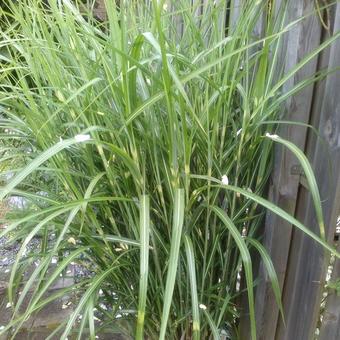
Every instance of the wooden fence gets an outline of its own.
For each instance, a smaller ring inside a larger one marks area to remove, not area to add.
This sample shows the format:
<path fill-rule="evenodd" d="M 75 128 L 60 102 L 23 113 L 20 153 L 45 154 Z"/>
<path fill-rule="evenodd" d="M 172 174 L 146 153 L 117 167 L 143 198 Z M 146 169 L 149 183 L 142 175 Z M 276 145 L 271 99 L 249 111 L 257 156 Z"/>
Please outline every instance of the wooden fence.
<path fill-rule="evenodd" d="M 311 340 L 315 338 L 323 340 L 333 340 L 340 339 L 340 298 L 333 291 L 326 297 L 324 310 L 321 315 L 322 323 L 320 324 L 320 307 L 324 298 L 326 274 L 330 260 L 318 244 L 283 220 L 272 214 L 267 214 L 264 233 L 264 244 L 270 254 L 277 272 L 282 293 L 285 318 L 285 324 L 280 316 L 267 275 L 261 263 L 259 271 L 259 284 L 256 288 L 256 315 L 259 340 Z M 293 142 L 305 152 L 312 163 L 319 185 L 326 225 L 326 236 L 330 244 L 334 242 L 337 221 L 340 214 L 340 79 L 339 72 L 334 72 L 322 81 L 306 88 L 297 95 L 290 99 L 286 106 L 286 117 L 290 120 L 314 125 L 318 130 L 320 136 L 316 136 L 312 129 L 295 125 L 288 125 L 281 128 L 279 134 Z M 289 150 L 279 147 L 275 151 L 275 166 L 270 184 L 269 197 L 282 208 L 297 218 L 312 230 L 318 232 L 313 203 L 307 189 L 304 177 L 297 160 Z M 330 35 L 340 30 L 340 3 L 324 13 L 324 25 L 317 14 L 310 16 L 299 24 L 287 35 L 283 50 L 286 70 L 290 69 L 309 52 L 318 46 Z M 340 40 L 331 46 L 297 73 L 295 77 L 285 87 L 286 91 L 303 79 L 321 69 L 332 69 L 340 65 Z M 296 0 L 289 3 L 287 16 L 290 21 L 309 13 L 315 9 L 315 0 Z M 340 260 L 333 264 L 333 281 L 340 275 Z M 249 338 L 247 325 L 245 321 L 241 331 L 243 340 Z"/>
<path fill-rule="evenodd" d="M 330 260 L 318 244 L 275 215 L 268 213 L 264 229 L 264 244 L 270 254 L 277 272 L 280 286 L 282 290 L 285 322 L 281 318 L 274 297 L 269 279 L 261 263 L 259 267 L 259 283 L 256 288 L 256 315 L 258 340 L 311 340 L 315 338 L 322 340 L 340 340 L 340 298 L 334 292 L 330 292 L 325 300 L 320 324 L 320 313 L 325 285 L 326 274 Z M 332 73 L 322 81 L 307 87 L 289 100 L 285 108 L 287 120 L 313 125 L 319 131 L 319 135 L 314 134 L 313 130 L 301 125 L 284 125 L 278 133 L 304 150 L 312 164 L 316 174 L 322 199 L 326 225 L 326 235 L 329 243 L 333 243 L 340 209 L 340 77 L 339 72 Z M 307 18 L 296 25 L 289 32 L 284 39 L 281 57 L 286 72 L 293 68 L 303 57 L 316 48 L 329 36 L 340 30 L 340 3 L 336 4 L 328 9 L 319 13 L 315 12 L 315 5 L 324 6 L 329 0 L 290 0 L 287 11 L 287 21 L 290 22 L 307 14 Z M 277 146 L 275 154 L 275 164 L 269 190 L 269 198 L 286 211 L 293 215 L 318 234 L 318 229 L 313 205 L 298 161 L 289 150 Z M 288 91 L 296 84 L 322 69 L 332 69 L 340 65 L 340 40 L 312 60 L 295 75 L 285 86 L 284 90 Z M 247 317 L 241 318 L 241 338 L 246 340 L 250 338 Z M 232 0 L 234 12 L 232 20 L 237 20 L 237 16 L 245 0 Z M 340 275 L 340 260 L 333 263 L 333 281 Z M 103 0 L 98 0 L 98 17 L 105 17 Z M 261 21 L 254 34 L 261 36 Z M 284 0 L 276 0 L 276 6 L 280 6 Z M 207 0 L 192 0 L 203 2 Z"/>

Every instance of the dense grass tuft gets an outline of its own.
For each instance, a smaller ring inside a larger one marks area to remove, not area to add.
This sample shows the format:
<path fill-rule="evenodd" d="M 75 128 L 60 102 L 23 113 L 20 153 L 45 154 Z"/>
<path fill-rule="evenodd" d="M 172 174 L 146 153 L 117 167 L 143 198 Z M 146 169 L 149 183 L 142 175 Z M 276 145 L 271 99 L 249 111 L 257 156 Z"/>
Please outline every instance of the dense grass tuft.
<path fill-rule="evenodd" d="M 12 4 L 3 23 L 0 46 L 1 77 L 0 96 L 1 159 L 4 165 L 1 198 L 20 196 L 26 199 L 26 210 L 7 215 L 8 228 L 1 235 L 10 234 L 22 244 L 10 278 L 9 300 L 14 302 L 13 319 L 3 331 L 10 329 L 15 333 L 29 316 L 48 302 L 45 293 L 59 275 L 65 273 L 71 262 L 82 261 L 95 275 L 58 294 L 70 294 L 76 286 L 77 305 L 72 316 L 61 327 L 63 340 L 72 332 L 86 332 L 91 340 L 103 329 L 119 327 L 121 331 L 138 339 L 199 339 L 218 338 L 222 331 L 233 339 L 237 331 L 239 286 L 238 273 L 244 278 L 249 302 L 252 338 L 256 339 L 251 248 L 263 257 L 279 304 L 280 294 L 276 276 L 266 251 L 256 240 L 266 207 L 297 226 L 333 252 L 327 244 L 290 216 L 264 199 L 267 181 L 271 170 L 273 141 L 289 147 L 302 161 L 313 194 L 322 233 L 323 222 L 320 200 L 312 171 L 303 155 L 292 144 L 265 132 L 273 132 L 283 103 L 287 96 L 281 92 L 283 84 L 311 59 L 318 51 L 306 57 L 288 74 L 282 76 L 279 61 L 280 44 L 284 35 L 294 24 L 285 23 L 285 7 L 273 11 L 274 1 L 247 1 L 237 19 L 233 1 L 205 1 L 202 8 L 187 1 L 122 1 L 119 9 L 113 1 L 106 1 L 108 21 L 100 23 L 69 0 L 52 1 L 22 0 Z M 26 246 L 35 237 L 41 238 L 41 252 L 24 257 Z M 40 260 L 28 282 L 20 282 L 22 269 Z M 19 309 L 30 288 L 33 292 L 27 311 L 19 314 Z M 254 35 L 262 22 L 265 39 Z M 49 269 L 53 257 L 59 257 L 58 266 Z M 307 81 L 293 89 L 289 96 L 311 82 Z M 331 37 L 322 48 L 330 44 L 337 37 Z"/>

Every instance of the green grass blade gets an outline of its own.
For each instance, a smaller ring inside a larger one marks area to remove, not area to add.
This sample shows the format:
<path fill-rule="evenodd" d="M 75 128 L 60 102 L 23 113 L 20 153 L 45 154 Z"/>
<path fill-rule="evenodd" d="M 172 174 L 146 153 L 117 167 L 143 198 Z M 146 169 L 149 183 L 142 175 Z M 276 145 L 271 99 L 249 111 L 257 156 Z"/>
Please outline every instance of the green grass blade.
<path fill-rule="evenodd" d="M 325 240 L 325 228 L 321 200 L 319 191 L 315 176 L 311 166 L 307 158 L 303 152 L 293 143 L 282 138 L 276 135 L 267 134 L 266 137 L 270 138 L 272 141 L 277 142 L 287 147 L 298 159 L 304 171 L 309 187 L 312 197 L 316 213 L 317 219 L 319 225 L 320 235 L 323 240 Z"/>
<path fill-rule="evenodd" d="M 94 314 L 94 298 L 92 295 L 89 299 L 87 307 L 88 320 L 89 326 L 90 340 L 94 340 L 96 339 L 95 335 L 95 331 Z"/>
<path fill-rule="evenodd" d="M 241 188 L 228 185 L 218 185 L 218 187 L 233 191 L 233 192 L 238 193 L 250 199 L 271 211 L 299 229 L 318 243 L 332 254 L 338 258 L 340 258 L 340 254 L 337 250 L 315 234 L 295 218 L 289 214 L 279 207 L 267 200 L 259 196 Z M 202 179 L 209 180 L 216 183 L 220 183 L 221 181 L 215 178 L 207 176 L 197 175 L 191 175 L 192 178 L 198 178 Z"/>
<path fill-rule="evenodd" d="M 148 281 L 149 259 L 149 245 L 150 223 L 150 207 L 149 196 L 143 195 L 140 200 L 140 271 L 139 294 L 138 314 L 137 318 L 136 339 L 140 340 L 144 339 L 143 331 L 144 329 L 145 311 L 146 307 L 147 291 Z"/>
<path fill-rule="evenodd" d="M 141 243 L 138 241 L 133 240 L 118 236 L 103 234 L 102 236 L 94 235 L 92 235 L 93 238 L 101 240 L 103 238 L 110 242 L 118 243 L 122 243 L 128 245 L 139 247 L 141 246 Z"/>
<path fill-rule="evenodd" d="M 65 328 L 63 333 L 60 338 L 60 340 L 66 340 L 72 328 L 72 327 L 76 320 L 80 312 L 86 305 L 91 297 L 98 289 L 98 287 L 109 274 L 117 268 L 113 265 L 118 261 L 119 261 L 120 257 L 124 256 L 126 253 L 125 253 L 116 258 L 116 259 L 113 264 L 112 262 L 112 267 L 101 273 L 92 279 L 91 284 L 87 290 L 82 297 L 77 306 L 73 312 Z"/>
<path fill-rule="evenodd" d="M 268 253 L 264 247 L 260 242 L 255 239 L 247 237 L 246 240 L 248 242 L 253 246 L 254 246 L 259 253 L 263 261 L 265 267 L 267 271 L 273 290 L 276 302 L 279 308 L 282 318 L 283 322 L 285 323 L 284 319 L 284 315 L 281 297 L 281 291 L 276 273 L 276 272 L 270 257 Z"/>
<path fill-rule="evenodd" d="M 195 257 L 193 243 L 188 235 L 184 235 L 184 241 L 186 253 L 188 270 L 190 282 L 191 295 L 192 313 L 193 322 L 192 326 L 193 332 L 193 340 L 200 340 L 200 329 L 199 306 L 198 300 L 197 283 L 196 278 Z"/>
<path fill-rule="evenodd" d="M 219 340 L 221 339 L 220 336 L 219 331 L 213 319 L 210 314 L 205 307 L 204 309 L 203 307 L 203 312 L 209 324 L 212 334 L 213 339 L 215 340 Z"/>
<path fill-rule="evenodd" d="M 179 255 L 180 248 L 182 235 L 182 230 L 184 219 L 184 209 L 185 205 L 184 194 L 184 189 L 176 189 L 174 197 L 174 208 L 173 215 L 172 232 L 170 253 L 167 276 L 165 291 L 163 310 L 162 315 L 161 322 L 160 339 L 163 340 L 165 339 L 166 331 L 172 300 L 177 271 Z"/>
<path fill-rule="evenodd" d="M 57 279 L 59 278 L 61 273 L 68 267 L 71 262 L 77 258 L 81 254 L 85 252 L 89 248 L 81 247 L 73 252 L 60 263 L 58 265 L 54 271 L 48 276 L 48 278 L 44 284 L 39 290 L 38 294 L 33 298 L 25 312 L 21 318 L 21 316 L 13 321 L 14 324 L 19 320 L 20 322 L 17 328 L 17 332 L 23 324 L 27 319 L 36 309 L 42 302 L 49 298 L 42 298 L 48 289 L 53 283 Z"/>
<path fill-rule="evenodd" d="M 12 267 L 12 269 L 9 281 L 9 288 L 8 293 L 9 297 L 9 301 L 12 302 L 14 297 L 13 296 L 13 291 L 15 276 L 17 272 L 18 266 L 19 268 L 19 263 L 25 251 L 27 246 L 32 239 L 44 226 L 55 218 L 68 211 L 71 208 L 63 208 L 49 215 L 45 218 L 33 228 L 23 241 L 19 250 L 17 254 L 16 259 Z"/>
<path fill-rule="evenodd" d="M 221 220 L 228 229 L 236 244 L 240 252 L 243 264 L 246 281 L 247 288 L 249 309 L 251 330 L 251 339 L 256 340 L 256 326 L 255 317 L 254 294 L 253 288 L 254 284 L 252 270 L 252 263 L 249 251 L 245 242 L 240 233 L 232 221 L 228 216 L 225 211 L 220 208 L 216 206 L 211 206 L 211 208 Z"/>
<path fill-rule="evenodd" d="M 1 200 L 15 188 L 19 184 L 28 176 L 42 164 L 61 151 L 70 146 L 80 142 L 75 137 L 70 139 L 59 142 L 48 149 L 41 154 L 35 159 L 26 166 L 23 170 L 16 174 L 16 176 L 1 190 L 0 195 L 0 200 Z"/>

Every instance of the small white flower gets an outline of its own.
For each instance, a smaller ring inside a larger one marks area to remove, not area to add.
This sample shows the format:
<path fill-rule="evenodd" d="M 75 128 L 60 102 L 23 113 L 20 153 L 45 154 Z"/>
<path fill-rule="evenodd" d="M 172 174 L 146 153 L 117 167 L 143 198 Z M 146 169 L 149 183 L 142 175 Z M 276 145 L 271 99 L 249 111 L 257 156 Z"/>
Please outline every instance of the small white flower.
<path fill-rule="evenodd" d="M 227 176 L 228 175 L 223 175 L 221 180 L 222 184 L 227 185 L 229 184 L 229 180 Z"/>
<path fill-rule="evenodd" d="M 11 307 L 12 305 L 11 301 L 10 303 L 9 301 L 6 305 L 6 309 Z"/>
<path fill-rule="evenodd" d="M 69 243 L 73 243 L 71 244 L 76 245 L 76 240 L 72 237 L 70 237 L 67 241 Z"/>
<path fill-rule="evenodd" d="M 81 134 L 77 135 L 74 137 L 77 142 L 83 142 L 91 139 L 90 135 L 86 134 Z"/>
<path fill-rule="evenodd" d="M 99 292 L 99 296 L 103 296 L 104 294 L 102 289 L 100 289 Z"/>
<path fill-rule="evenodd" d="M 57 259 L 56 257 L 53 257 L 51 261 L 52 264 L 56 264 L 58 260 Z"/>
<path fill-rule="evenodd" d="M 280 137 L 276 134 L 265 133 L 267 134 L 265 136 L 272 139 L 276 139 Z"/>
<path fill-rule="evenodd" d="M 199 304 L 199 308 L 203 310 L 206 310 L 207 309 L 206 305 L 202 304 Z"/>
<path fill-rule="evenodd" d="M 0 331 L 4 329 L 6 327 L 2 325 L 0 327 Z"/>

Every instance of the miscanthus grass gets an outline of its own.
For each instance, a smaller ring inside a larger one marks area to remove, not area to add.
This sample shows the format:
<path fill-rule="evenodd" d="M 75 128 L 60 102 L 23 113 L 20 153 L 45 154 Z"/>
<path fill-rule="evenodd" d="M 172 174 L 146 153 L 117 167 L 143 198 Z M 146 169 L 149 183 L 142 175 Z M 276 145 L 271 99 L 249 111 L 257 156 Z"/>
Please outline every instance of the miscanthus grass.
<path fill-rule="evenodd" d="M 14 317 L 0 332 L 10 331 L 13 337 L 27 319 L 52 300 L 67 295 L 75 300 L 73 312 L 57 329 L 60 339 L 83 333 L 92 340 L 99 332 L 116 329 L 136 339 L 218 339 L 222 333 L 233 339 L 237 335 L 238 298 L 242 291 L 248 298 L 252 339 L 256 339 L 254 308 L 254 279 L 251 253 L 261 256 L 268 270 L 277 301 L 280 307 L 280 292 L 275 272 L 265 249 L 257 240 L 264 212 L 270 210 L 284 218 L 338 256 L 325 242 L 322 211 L 315 179 L 306 157 L 292 144 L 276 135 L 274 131 L 285 99 L 324 74 L 319 74 L 284 93 L 281 86 L 338 36 L 333 36 L 286 74 L 282 74 L 281 42 L 285 35 L 298 22 L 286 23 L 284 2 L 279 6 L 273 1 L 247 1 L 240 12 L 233 1 L 205 1 L 202 7 L 190 1 L 121 1 L 119 8 L 114 1 L 106 1 L 107 21 L 98 23 L 85 6 L 66 0 L 52 1 L 22 0 L 10 2 L 8 10 L 2 13 L 0 109 L 2 179 L 1 200 L 17 196 L 25 198 L 25 210 L 9 212 L 6 217 L 7 228 L 2 232 L 21 244 L 10 278 L 8 296 Z M 317 213 L 321 233 L 315 235 L 298 221 L 265 199 L 266 185 L 271 169 L 273 143 L 280 143 L 296 154 L 306 173 Z M 76 261 L 84 262 L 94 274 L 69 287 L 47 295 L 49 287 Z M 27 245 L 35 238 L 41 240 L 40 252 L 25 255 Z M 23 282 L 21 272 L 36 263 L 29 278 Z M 260 21 L 263 26 L 263 38 L 254 35 Z M 22 311 L 24 299 L 30 299 L 28 307 Z M 239 275 L 245 283 L 239 288 Z"/>

